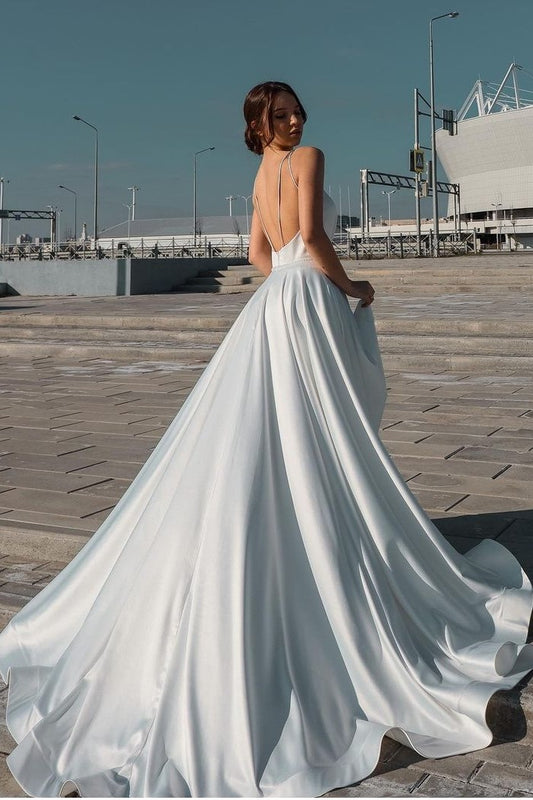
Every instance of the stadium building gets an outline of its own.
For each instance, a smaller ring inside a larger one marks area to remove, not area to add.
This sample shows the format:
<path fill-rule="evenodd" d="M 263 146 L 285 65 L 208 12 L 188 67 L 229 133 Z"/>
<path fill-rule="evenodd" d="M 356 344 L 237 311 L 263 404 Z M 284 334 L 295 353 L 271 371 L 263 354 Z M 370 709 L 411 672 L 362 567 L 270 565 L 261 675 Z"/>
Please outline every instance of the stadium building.
<path fill-rule="evenodd" d="M 444 129 L 437 130 L 436 139 L 438 156 L 449 182 L 460 184 L 461 217 L 469 229 L 475 228 L 487 244 L 494 243 L 511 250 L 533 247 L 533 91 L 519 89 L 517 74 L 522 68 L 512 63 L 500 84 L 478 80 L 457 114 L 454 136 Z M 448 215 L 453 214 L 453 201 L 449 200 Z"/>

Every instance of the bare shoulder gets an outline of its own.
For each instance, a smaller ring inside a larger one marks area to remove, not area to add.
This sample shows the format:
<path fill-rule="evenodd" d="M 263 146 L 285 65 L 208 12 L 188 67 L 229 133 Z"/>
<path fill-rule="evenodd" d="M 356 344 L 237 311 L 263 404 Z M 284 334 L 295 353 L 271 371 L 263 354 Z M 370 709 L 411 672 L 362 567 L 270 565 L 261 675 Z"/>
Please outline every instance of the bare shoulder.
<path fill-rule="evenodd" d="M 299 166 L 304 166 L 315 167 L 324 163 L 324 153 L 318 148 L 311 146 L 302 146 L 293 151 L 292 163 Z"/>
<path fill-rule="evenodd" d="M 320 149 L 312 146 L 303 146 L 293 151 L 292 163 L 295 179 L 299 185 L 307 184 L 311 185 L 322 184 L 324 175 L 324 154 Z"/>

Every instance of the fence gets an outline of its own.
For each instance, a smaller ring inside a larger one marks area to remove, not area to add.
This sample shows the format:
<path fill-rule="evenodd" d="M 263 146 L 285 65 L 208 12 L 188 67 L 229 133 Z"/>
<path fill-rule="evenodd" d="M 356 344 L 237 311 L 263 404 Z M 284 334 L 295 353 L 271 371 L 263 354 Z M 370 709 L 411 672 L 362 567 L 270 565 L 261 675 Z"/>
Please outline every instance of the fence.
<path fill-rule="evenodd" d="M 12 261 L 21 260 L 51 260 L 136 258 L 210 258 L 225 257 L 246 258 L 248 250 L 247 237 L 240 237 L 236 242 L 235 237 L 227 238 L 219 237 L 213 242 L 204 237 L 197 237 L 196 244 L 192 237 L 185 239 L 181 237 L 166 238 L 161 242 L 152 238 L 129 241 L 122 239 L 103 239 L 98 241 L 96 250 L 92 241 L 80 242 L 45 243 L 41 244 L 25 243 L 13 245 L 3 245 L 0 255 L 0 259 Z"/>
<path fill-rule="evenodd" d="M 416 234 L 400 234 L 358 239 L 352 240 L 352 250 L 349 256 L 358 259 L 383 258 L 397 258 L 432 257 L 434 234 L 430 232 L 420 236 L 420 244 Z M 439 235 L 439 255 L 444 256 L 464 255 L 478 252 L 478 240 L 475 232 L 461 234 L 451 233 Z"/>
<path fill-rule="evenodd" d="M 153 238 L 126 241 L 122 239 L 100 240 L 96 251 L 92 242 L 74 243 L 74 242 L 34 244 L 28 243 L 3 246 L 0 259 L 12 261 L 21 260 L 47 260 L 141 258 L 248 258 L 248 237 L 240 236 L 236 242 L 235 237 L 228 238 L 218 237 L 213 241 L 203 238 L 195 244 L 193 238 L 176 237 L 168 238 L 161 242 Z M 421 256 L 428 257 L 432 255 L 433 234 L 429 232 L 420 237 L 420 250 L 416 234 L 400 234 L 375 237 L 351 238 L 343 234 L 334 236 L 333 245 L 339 257 L 360 259 L 383 258 L 404 258 Z M 442 256 L 462 255 L 477 252 L 478 240 L 474 231 L 460 235 L 453 233 L 439 235 L 439 251 Z"/>

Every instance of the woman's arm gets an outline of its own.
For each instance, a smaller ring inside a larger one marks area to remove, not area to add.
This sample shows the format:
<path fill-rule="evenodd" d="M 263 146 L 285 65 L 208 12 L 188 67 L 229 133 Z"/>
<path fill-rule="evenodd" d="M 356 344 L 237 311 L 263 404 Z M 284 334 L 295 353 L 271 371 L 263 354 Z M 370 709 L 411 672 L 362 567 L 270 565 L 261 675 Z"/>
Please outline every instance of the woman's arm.
<path fill-rule="evenodd" d="M 272 269 L 271 247 L 264 233 L 256 211 L 254 209 L 251 226 L 249 245 L 249 254 L 248 256 L 250 263 L 257 267 L 265 276 L 269 275 Z"/>
<path fill-rule="evenodd" d="M 312 147 L 302 147 L 295 151 L 292 164 L 298 179 L 299 219 L 300 232 L 305 245 L 316 267 L 349 296 L 363 299 L 363 305 L 368 305 L 373 301 L 374 290 L 368 281 L 352 281 L 346 273 L 335 251 L 332 243 L 323 228 L 323 193 L 324 171 L 324 155 L 319 149 Z"/>

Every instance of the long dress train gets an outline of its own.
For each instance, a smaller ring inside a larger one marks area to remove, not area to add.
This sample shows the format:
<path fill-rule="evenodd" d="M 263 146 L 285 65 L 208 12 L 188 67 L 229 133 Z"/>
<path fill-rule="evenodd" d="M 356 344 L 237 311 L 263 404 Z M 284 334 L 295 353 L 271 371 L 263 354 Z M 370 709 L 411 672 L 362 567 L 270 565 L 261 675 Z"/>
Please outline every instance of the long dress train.
<path fill-rule="evenodd" d="M 493 692 L 513 686 L 533 665 L 530 646 L 524 646 L 532 603 L 532 587 L 513 555 L 495 541 L 484 541 L 462 557 L 445 541 L 411 495 L 376 434 L 386 393 L 371 309 L 358 307 L 354 315 L 343 293 L 313 266 L 299 234 L 273 256 L 273 272 L 249 301 L 147 463 L 103 525 L 69 566 L 19 613 L 0 636 L 0 671 L 9 682 L 8 726 L 18 744 L 7 763 L 28 794 L 55 796 L 70 779 L 84 796 L 312 796 L 365 778 L 376 765 L 383 736 L 388 733 L 428 757 L 446 756 L 485 747 L 492 739 L 485 721 L 485 707 Z M 336 214 L 332 201 L 325 196 L 325 228 L 333 232 Z"/>

